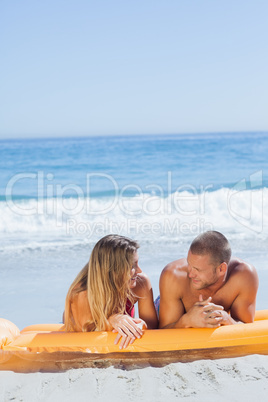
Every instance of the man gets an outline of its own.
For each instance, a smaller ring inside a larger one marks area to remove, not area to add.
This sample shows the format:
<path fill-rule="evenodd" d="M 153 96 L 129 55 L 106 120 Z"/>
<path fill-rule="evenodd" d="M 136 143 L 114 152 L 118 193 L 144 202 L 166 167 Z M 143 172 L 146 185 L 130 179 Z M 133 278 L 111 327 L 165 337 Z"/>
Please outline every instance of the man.
<path fill-rule="evenodd" d="M 241 322 L 246 323 L 253 322 L 255 313 L 256 297 L 258 286 L 258 276 L 254 267 L 237 258 L 231 259 L 231 249 L 228 241 L 221 233 L 214 231 L 208 231 L 198 236 L 192 243 L 189 250 L 187 259 L 180 259 L 170 263 L 164 269 L 160 278 L 160 297 L 159 328 L 178 328 L 201 327 L 215 328 L 221 325 L 234 324 Z"/>

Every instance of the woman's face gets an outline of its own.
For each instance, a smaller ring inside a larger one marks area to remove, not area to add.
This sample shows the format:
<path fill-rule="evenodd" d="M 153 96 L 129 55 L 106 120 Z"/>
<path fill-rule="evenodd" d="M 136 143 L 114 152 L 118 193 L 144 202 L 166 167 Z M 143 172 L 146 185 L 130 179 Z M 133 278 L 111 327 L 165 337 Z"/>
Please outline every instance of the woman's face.
<path fill-rule="evenodd" d="M 137 274 L 142 272 L 142 271 L 138 264 L 138 254 L 136 251 L 133 256 L 133 263 L 130 275 L 130 288 L 134 288 L 136 286 L 137 280 Z"/>

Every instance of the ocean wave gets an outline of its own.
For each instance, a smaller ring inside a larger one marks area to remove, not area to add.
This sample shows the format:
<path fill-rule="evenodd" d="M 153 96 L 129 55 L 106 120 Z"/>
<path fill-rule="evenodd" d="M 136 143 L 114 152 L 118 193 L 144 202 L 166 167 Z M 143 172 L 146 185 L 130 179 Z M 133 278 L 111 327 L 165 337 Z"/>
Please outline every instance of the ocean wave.
<path fill-rule="evenodd" d="M 62 199 L 52 198 L 39 200 L 35 199 L 15 201 L 0 201 L 0 208 L 1 219 L 0 224 L 0 233 L 9 237 L 22 235 L 42 240 L 60 238 L 63 242 L 72 239 L 96 239 L 108 233 L 119 233 L 148 240 L 160 237 L 164 239 L 178 239 L 182 236 L 191 237 L 205 230 L 218 230 L 232 237 L 268 239 L 268 218 L 264 212 L 268 206 L 268 188 L 239 191 L 224 188 L 216 191 L 196 193 L 192 191 L 175 192 L 166 197 L 162 197 L 152 194 L 148 194 L 131 197 L 74 198 Z"/>

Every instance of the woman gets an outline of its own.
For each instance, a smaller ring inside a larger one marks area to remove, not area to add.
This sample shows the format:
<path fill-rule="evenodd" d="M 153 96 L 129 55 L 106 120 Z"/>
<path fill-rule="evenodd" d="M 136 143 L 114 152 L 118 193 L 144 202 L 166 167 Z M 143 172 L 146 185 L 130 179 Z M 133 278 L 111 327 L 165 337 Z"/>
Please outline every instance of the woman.
<path fill-rule="evenodd" d="M 112 330 L 119 333 L 115 341 L 116 345 L 122 336 L 120 348 L 125 348 L 137 338 L 141 337 L 143 333 L 142 328 L 144 326 L 150 329 L 157 328 L 158 321 L 153 301 L 153 292 L 149 278 L 142 272 L 138 264 L 138 256 L 137 251 L 139 247 L 138 243 L 126 237 L 115 235 L 108 235 L 98 241 L 93 250 L 88 264 L 80 272 L 72 284 L 67 294 L 65 306 L 65 331 L 101 331 Z M 138 301 L 139 318 L 134 318 L 134 305 Z"/>

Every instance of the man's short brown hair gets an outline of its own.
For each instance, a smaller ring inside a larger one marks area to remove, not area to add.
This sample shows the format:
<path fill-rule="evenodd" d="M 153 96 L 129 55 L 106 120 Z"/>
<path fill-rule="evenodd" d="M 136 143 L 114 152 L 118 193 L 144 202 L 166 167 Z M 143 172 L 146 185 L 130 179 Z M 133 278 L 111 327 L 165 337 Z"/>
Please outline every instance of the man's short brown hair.
<path fill-rule="evenodd" d="M 208 231 L 201 234 L 194 239 L 190 246 L 190 250 L 192 254 L 199 255 L 205 255 L 209 254 L 211 256 L 212 262 L 218 265 L 224 262 L 229 263 L 231 256 L 231 248 L 229 243 L 227 239 L 224 235 L 219 232 L 215 231 Z"/>

